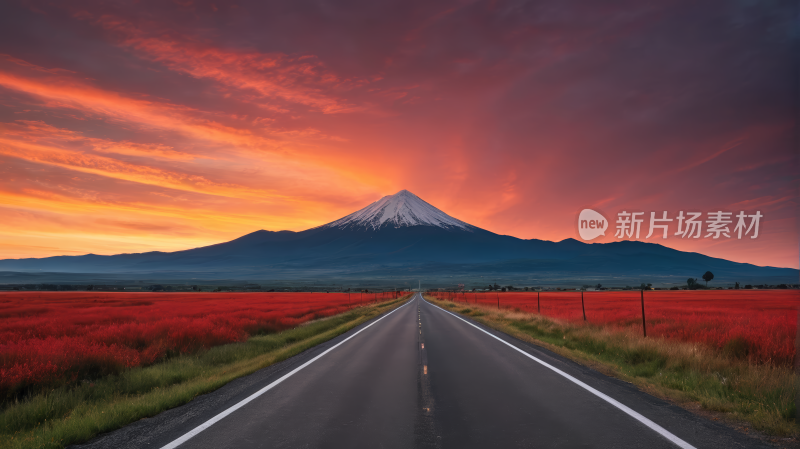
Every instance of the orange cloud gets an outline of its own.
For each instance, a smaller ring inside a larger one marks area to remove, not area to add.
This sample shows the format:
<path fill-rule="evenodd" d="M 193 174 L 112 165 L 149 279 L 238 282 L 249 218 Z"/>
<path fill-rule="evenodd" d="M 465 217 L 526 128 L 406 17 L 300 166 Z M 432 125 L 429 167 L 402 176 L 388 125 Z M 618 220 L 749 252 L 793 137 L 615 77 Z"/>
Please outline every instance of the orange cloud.
<path fill-rule="evenodd" d="M 328 69 L 316 57 L 308 55 L 293 57 L 280 53 L 265 54 L 251 51 L 224 50 L 185 36 L 176 37 L 161 30 L 154 30 L 149 33 L 120 18 L 106 15 L 96 20 L 101 26 L 122 36 L 121 44 L 132 49 L 143 57 L 163 64 L 173 71 L 187 73 L 194 77 L 214 80 L 222 87 L 255 92 L 265 99 L 279 99 L 291 103 L 301 104 L 326 113 L 352 112 L 364 109 L 331 94 L 337 90 L 344 91 L 366 84 L 366 80 L 343 79 Z M 281 106 L 262 101 L 261 105 L 279 112 L 290 112 Z"/>
<path fill-rule="evenodd" d="M 83 153 L 0 137 L 0 154 L 16 157 L 22 157 L 29 161 L 62 167 L 86 173 L 97 174 L 140 183 L 213 195 L 237 197 L 248 197 L 254 199 L 280 198 L 284 196 L 274 192 L 254 189 L 239 185 L 215 182 L 205 177 L 161 169 L 154 167 L 123 162 L 112 158 Z"/>
<path fill-rule="evenodd" d="M 264 125 L 263 120 L 234 120 L 235 124 L 228 124 L 209 118 L 230 119 L 230 114 L 213 112 L 153 99 L 145 99 L 93 87 L 74 77 L 62 75 L 53 75 L 42 78 L 37 76 L 22 76 L 0 68 L 0 86 L 30 95 L 43 101 L 43 106 L 49 109 L 72 109 L 88 115 L 104 118 L 109 125 L 135 126 L 140 133 L 155 133 L 159 131 L 166 131 L 181 134 L 183 143 L 193 140 L 200 142 L 194 154 L 206 158 L 218 158 L 225 154 L 253 157 L 275 166 L 286 166 L 297 165 L 295 159 L 307 152 L 325 154 L 325 148 L 316 148 L 319 141 L 344 142 L 348 139 L 323 133 L 314 128 L 274 129 Z M 149 152 L 154 156 L 170 159 L 189 158 L 186 152 L 167 151 L 163 143 L 140 146 L 117 143 L 114 148 L 99 144 L 96 151 L 126 154 Z M 300 165 L 321 170 L 334 170 L 345 176 L 352 174 L 352 167 L 338 158 L 317 159 L 302 158 Z"/>
<path fill-rule="evenodd" d="M 153 128 L 179 131 L 190 136 L 222 143 L 232 143 L 246 147 L 258 146 L 263 147 L 273 146 L 275 142 L 262 136 L 256 136 L 249 130 L 230 127 L 214 121 L 191 117 L 192 108 L 162 102 L 129 98 L 118 93 L 96 89 L 71 78 L 59 77 L 42 80 L 21 77 L 7 72 L 0 72 L 0 86 L 29 94 L 46 100 L 46 106 L 52 108 L 68 108 L 99 115 L 126 122 L 132 122 Z"/>
<path fill-rule="evenodd" d="M 198 157 L 189 153 L 178 151 L 167 145 L 155 143 L 138 143 L 127 141 L 114 141 L 107 139 L 102 139 L 86 137 L 80 132 L 55 127 L 42 121 L 18 120 L 13 123 L 0 123 L 0 129 L 3 133 L 3 137 L 7 139 L 13 138 L 31 142 L 66 143 L 77 143 L 84 144 L 93 151 L 123 155 L 138 156 L 165 160 L 188 161 Z"/>

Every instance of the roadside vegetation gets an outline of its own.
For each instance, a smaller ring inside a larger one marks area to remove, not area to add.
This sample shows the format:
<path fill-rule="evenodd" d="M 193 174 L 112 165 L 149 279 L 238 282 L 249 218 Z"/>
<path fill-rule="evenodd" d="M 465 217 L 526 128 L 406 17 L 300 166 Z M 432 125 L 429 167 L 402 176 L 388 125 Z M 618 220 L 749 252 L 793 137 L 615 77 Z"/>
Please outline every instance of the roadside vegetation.
<path fill-rule="evenodd" d="M 570 321 L 542 316 L 537 313 L 487 305 L 458 303 L 425 295 L 428 301 L 520 339 L 539 345 L 604 373 L 632 383 L 649 393 L 671 400 L 689 409 L 703 410 L 714 419 L 722 417 L 745 432 L 749 424 L 754 429 L 775 437 L 797 437 L 799 433 L 796 418 L 797 376 L 791 366 L 757 363 L 746 360 L 732 347 L 717 349 L 703 344 L 642 336 L 640 332 L 590 323 Z"/>
<path fill-rule="evenodd" d="M 148 366 L 179 354 L 192 354 L 219 345 L 244 341 L 253 336 L 281 332 L 309 321 L 339 314 L 358 306 L 397 297 L 398 292 L 364 293 L 284 293 L 119 293 L 97 292 L 19 292 L 0 294 L 0 403 L 62 386 L 91 380 L 139 366 Z"/>
<path fill-rule="evenodd" d="M 67 445 L 87 441 L 97 434 L 113 430 L 143 418 L 151 417 L 165 410 L 187 403 L 196 396 L 216 390 L 231 381 L 288 358 L 337 336 L 374 317 L 398 307 L 407 299 L 407 295 L 402 298 L 356 308 L 341 314 L 312 321 L 282 332 L 254 336 L 244 341 L 218 346 L 192 354 L 178 355 L 146 367 L 136 367 L 89 381 L 57 387 L 51 390 L 4 402 L 0 414 L 0 447 L 17 449 L 38 448 L 61 448 Z"/>

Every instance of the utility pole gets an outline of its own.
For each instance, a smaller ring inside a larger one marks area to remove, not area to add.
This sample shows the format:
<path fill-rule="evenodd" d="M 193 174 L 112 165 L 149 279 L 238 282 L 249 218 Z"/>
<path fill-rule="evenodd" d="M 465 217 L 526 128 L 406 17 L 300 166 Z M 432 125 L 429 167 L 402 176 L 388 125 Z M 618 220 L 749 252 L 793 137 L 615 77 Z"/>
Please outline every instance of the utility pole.
<path fill-rule="evenodd" d="M 582 304 L 583 318 L 585 322 L 586 320 L 585 308 L 584 301 L 584 292 L 585 291 L 581 290 L 581 298 Z"/>
<path fill-rule="evenodd" d="M 643 335 L 646 339 L 646 327 L 645 310 L 643 296 L 644 289 L 643 288 L 640 292 L 641 300 L 642 313 L 643 331 Z"/>

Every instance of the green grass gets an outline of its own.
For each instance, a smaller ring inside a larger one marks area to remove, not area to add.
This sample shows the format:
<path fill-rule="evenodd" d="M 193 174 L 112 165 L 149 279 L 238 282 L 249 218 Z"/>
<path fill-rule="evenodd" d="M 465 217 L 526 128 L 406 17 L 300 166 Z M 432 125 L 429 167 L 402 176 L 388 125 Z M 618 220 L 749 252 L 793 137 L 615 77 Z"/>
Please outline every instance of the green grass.
<path fill-rule="evenodd" d="M 0 447 L 17 449 L 38 448 L 58 448 L 87 441 L 97 434 L 117 429 L 140 419 L 154 416 L 162 411 L 187 403 L 196 396 L 216 390 L 232 380 L 288 358 L 337 336 L 376 316 L 399 306 L 406 298 L 360 308 L 335 316 L 315 321 L 281 333 L 251 337 L 248 341 L 215 347 L 199 354 L 178 356 L 161 363 L 128 370 L 120 374 L 103 378 L 91 383 L 62 387 L 15 402 L 4 404 L 0 415 Z"/>
<path fill-rule="evenodd" d="M 478 305 L 466 309 L 454 303 L 426 297 L 429 301 L 523 340 L 535 343 L 605 373 L 633 383 L 648 392 L 684 405 L 698 404 L 707 411 L 720 412 L 732 421 L 749 423 L 752 427 L 768 435 L 797 437 L 799 433 L 796 418 L 797 377 L 792 368 L 750 364 L 742 360 L 740 348 L 734 346 L 718 351 L 696 344 L 653 338 L 645 338 L 631 332 L 613 331 L 598 325 L 574 323 L 552 319 L 536 314 Z"/>

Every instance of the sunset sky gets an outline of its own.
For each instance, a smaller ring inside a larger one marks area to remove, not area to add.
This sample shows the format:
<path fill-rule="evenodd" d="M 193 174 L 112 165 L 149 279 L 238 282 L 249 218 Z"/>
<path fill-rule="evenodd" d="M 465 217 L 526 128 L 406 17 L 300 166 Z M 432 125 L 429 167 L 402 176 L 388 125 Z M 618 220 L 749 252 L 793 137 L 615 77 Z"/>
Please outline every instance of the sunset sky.
<path fill-rule="evenodd" d="M 759 238 L 644 239 L 676 248 L 761 265 L 800 268 L 798 229 L 798 95 L 796 51 L 800 27 L 792 2 L 733 1 L 585 2 L 446 1 L 216 2 L 178 0 L 145 2 L 5 2 L 0 17 L 0 258 L 179 250 L 225 241 L 260 229 L 301 231 L 334 220 L 405 188 L 452 216 L 496 233 L 551 240 L 578 238 L 576 220 L 582 208 L 594 208 L 614 220 L 618 211 L 663 212 L 761 211 Z M 611 228 L 598 242 L 615 241 Z"/>

